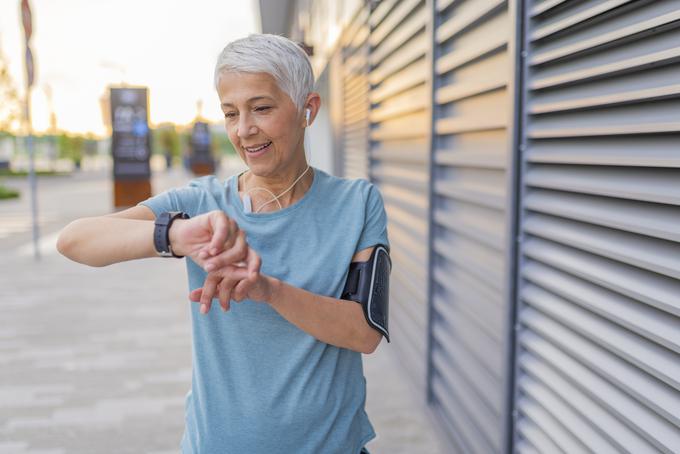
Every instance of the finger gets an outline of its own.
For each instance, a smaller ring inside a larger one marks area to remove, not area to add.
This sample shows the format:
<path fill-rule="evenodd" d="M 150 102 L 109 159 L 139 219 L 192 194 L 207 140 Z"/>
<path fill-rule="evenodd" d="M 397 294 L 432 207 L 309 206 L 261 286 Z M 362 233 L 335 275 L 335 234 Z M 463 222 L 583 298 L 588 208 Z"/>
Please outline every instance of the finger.
<path fill-rule="evenodd" d="M 228 219 L 224 212 L 215 210 L 217 211 L 212 212 L 210 218 L 213 234 L 210 243 L 210 254 L 215 255 L 221 251 L 223 245 L 226 241 L 229 233 Z"/>
<path fill-rule="evenodd" d="M 249 276 L 253 277 L 259 274 L 261 266 L 261 259 L 252 247 L 248 247 L 247 255 L 246 259 L 246 263 L 249 274 Z"/>
<path fill-rule="evenodd" d="M 239 231 L 233 246 L 227 250 L 226 250 L 215 257 L 208 259 L 205 264 L 204 269 L 209 272 L 215 270 L 237 263 L 246 259 L 247 257 L 249 247 L 248 246 L 245 237 L 245 232 Z"/>
<path fill-rule="evenodd" d="M 230 299 L 231 287 L 227 287 L 222 281 L 218 287 L 219 291 L 219 299 L 220 305 L 224 312 L 228 311 L 230 307 Z"/>
<path fill-rule="evenodd" d="M 200 299 L 201 306 L 199 311 L 203 314 L 206 314 L 210 310 L 212 299 L 216 291 L 217 284 L 218 284 L 220 279 L 219 276 L 213 274 L 209 274 L 204 283 L 203 290 Z"/>
<path fill-rule="evenodd" d="M 234 289 L 233 293 L 235 301 L 240 302 L 245 299 L 248 294 L 254 283 L 251 278 L 247 278 L 238 282 Z"/>
<path fill-rule="evenodd" d="M 237 224 L 233 219 L 229 218 L 228 221 L 228 236 L 223 246 L 223 250 L 226 250 L 232 247 L 235 241 L 240 230 Z"/>
<path fill-rule="evenodd" d="M 189 297 L 190 301 L 195 302 L 199 302 L 200 300 L 200 296 L 202 292 L 202 287 L 201 289 L 200 287 L 195 289 L 190 292 Z"/>

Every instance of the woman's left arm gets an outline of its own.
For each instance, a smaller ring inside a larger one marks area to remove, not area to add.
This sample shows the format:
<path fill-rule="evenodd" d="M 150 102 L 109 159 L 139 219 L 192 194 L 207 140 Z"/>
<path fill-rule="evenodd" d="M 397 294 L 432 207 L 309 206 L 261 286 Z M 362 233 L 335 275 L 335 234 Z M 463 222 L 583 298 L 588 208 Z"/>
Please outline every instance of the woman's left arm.
<path fill-rule="evenodd" d="M 274 278 L 272 295 L 267 303 L 291 323 L 321 341 L 337 346 L 368 354 L 373 353 L 382 339 L 382 334 L 370 327 L 365 318 L 361 304 L 351 301 L 338 299 L 313 293 L 290 285 Z"/>
<path fill-rule="evenodd" d="M 364 315 L 362 305 L 353 301 L 344 300 L 318 294 L 293 286 L 273 277 L 261 274 L 257 265 L 254 269 L 227 267 L 210 274 L 203 288 L 194 289 L 190 294 L 190 299 L 206 306 L 200 313 L 208 313 L 210 306 L 210 302 L 215 294 L 219 294 L 220 304 L 227 309 L 229 299 L 240 301 L 246 298 L 268 304 L 292 324 L 321 341 L 338 347 L 345 348 L 367 354 L 374 352 L 382 338 L 382 334 L 368 325 Z M 355 254 L 352 261 L 365 261 L 369 259 L 374 248 L 370 247 Z M 250 255 L 255 253 L 250 249 Z"/>

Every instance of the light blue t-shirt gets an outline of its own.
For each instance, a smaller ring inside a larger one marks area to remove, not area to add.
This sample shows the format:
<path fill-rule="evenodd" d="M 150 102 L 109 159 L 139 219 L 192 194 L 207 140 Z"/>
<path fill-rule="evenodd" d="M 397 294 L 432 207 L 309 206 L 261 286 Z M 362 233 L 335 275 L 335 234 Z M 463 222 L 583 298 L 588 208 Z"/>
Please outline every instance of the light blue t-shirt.
<path fill-rule="evenodd" d="M 215 299 L 208 315 L 200 315 L 198 304 L 190 304 L 193 336 L 193 363 L 192 386 L 186 400 L 186 426 L 181 446 L 184 453 L 257 454 L 357 454 L 376 434 L 364 410 L 366 390 L 360 353 L 321 342 L 286 320 L 267 304 L 246 300 L 241 303 L 231 302 L 230 312 L 223 313 Z M 339 298 L 344 287 L 350 262 L 356 252 L 378 244 L 388 244 L 384 206 L 378 187 L 365 180 L 340 179 L 315 168 L 313 183 L 302 199 L 284 209 L 268 213 L 244 213 L 237 187 L 237 175 L 223 182 L 211 175 L 194 179 L 185 187 L 170 190 L 142 202 L 157 215 L 164 211 L 185 211 L 192 217 L 213 210 L 222 210 L 246 232 L 248 242 L 262 258 L 261 272 L 313 293 Z M 202 287 L 207 273 L 187 257 L 189 289 Z M 344 301 L 337 304 L 359 304 Z"/>

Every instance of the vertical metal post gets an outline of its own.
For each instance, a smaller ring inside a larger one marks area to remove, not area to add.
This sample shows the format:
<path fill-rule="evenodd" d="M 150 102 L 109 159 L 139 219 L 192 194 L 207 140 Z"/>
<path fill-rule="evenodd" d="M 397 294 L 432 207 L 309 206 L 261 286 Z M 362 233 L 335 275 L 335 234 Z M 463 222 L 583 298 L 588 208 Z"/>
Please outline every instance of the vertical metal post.
<path fill-rule="evenodd" d="M 504 418 L 503 445 L 507 454 L 514 453 L 517 412 L 516 408 L 517 342 L 520 299 L 519 300 L 521 263 L 521 252 L 520 247 L 523 194 L 522 190 L 523 160 L 522 152 L 523 146 L 525 75 L 525 36 L 524 32 L 525 18 L 525 2 L 521 0 L 508 0 L 508 12 L 511 26 L 508 43 L 509 65 L 508 93 L 510 98 L 508 115 L 509 115 L 507 175 L 506 189 L 508 194 L 506 241 L 506 287 L 505 342 L 506 358 L 504 366 L 505 374 L 504 386 L 505 394 L 503 413 Z"/>
<path fill-rule="evenodd" d="M 428 132 L 427 143 L 429 159 L 428 180 L 428 260 L 426 301 L 428 306 L 427 321 L 427 354 L 426 377 L 426 401 L 428 405 L 432 403 L 434 399 L 432 387 L 433 373 L 433 322 L 434 318 L 433 299 L 434 245 L 434 236 L 435 232 L 434 223 L 435 201 L 434 182 L 436 175 L 436 171 L 434 163 L 434 156 L 436 144 L 435 117 L 436 113 L 435 100 L 435 93 L 437 85 L 435 65 L 437 55 L 435 37 L 436 29 L 438 24 L 437 19 L 435 0 L 426 0 L 426 7 L 428 11 L 428 18 L 426 29 L 428 40 L 427 66 L 429 75 L 428 80 L 428 93 L 429 97 L 428 108 Z"/>
<path fill-rule="evenodd" d="M 31 92 L 31 87 L 27 77 L 24 109 L 26 130 L 26 146 L 29 157 L 29 180 L 31 196 L 32 226 L 32 230 L 34 253 L 34 259 L 40 260 L 39 237 L 38 217 L 37 198 L 37 181 L 35 172 L 34 153 L 31 114 L 30 106 Z"/>

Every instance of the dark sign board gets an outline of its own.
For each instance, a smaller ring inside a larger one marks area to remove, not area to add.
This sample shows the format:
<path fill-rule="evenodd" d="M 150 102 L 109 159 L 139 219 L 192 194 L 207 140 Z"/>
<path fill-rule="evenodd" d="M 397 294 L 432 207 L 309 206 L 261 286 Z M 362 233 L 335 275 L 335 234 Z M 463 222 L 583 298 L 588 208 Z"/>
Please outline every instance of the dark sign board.
<path fill-rule="evenodd" d="M 112 88 L 110 90 L 111 121 L 112 131 L 112 148 L 114 179 L 141 179 L 150 177 L 150 167 L 149 163 L 151 138 L 148 123 L 148 113 L 147 88 Z"/>
<path fill-rule="evenodd" d="M 203 122 L 195 122 L 193 126 L 191 137 L 192 158 L 195 163 L 212 163 L 211 142 L 209 127 L 207 123 Z"/>

